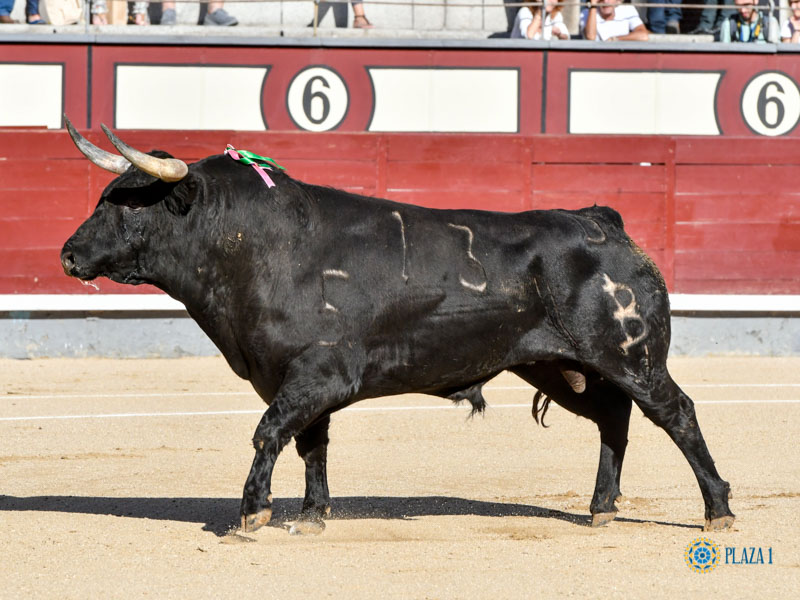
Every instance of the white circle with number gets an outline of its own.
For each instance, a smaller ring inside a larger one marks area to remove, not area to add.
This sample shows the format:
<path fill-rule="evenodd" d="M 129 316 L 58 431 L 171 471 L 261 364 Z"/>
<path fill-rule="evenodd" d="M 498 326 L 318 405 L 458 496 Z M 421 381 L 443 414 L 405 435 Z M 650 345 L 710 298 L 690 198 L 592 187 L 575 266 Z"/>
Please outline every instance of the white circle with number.
<path fill-rule="evenodd" d="M 753 78 L 745 87 L 741 100 L 741 107 L 743 118 L 750 129 L 755 133 L 766 136 L 779 136 L 787 133 L 794 129 L 800 119 L 800 90 L 794 80 L 780 72 L 764 72 Z"/>
<path fill-rule="evenodd" d="M 289 85 L 287 95 L 287 109 L 291 118 L 299 128 L 310 131 L 327 131 L 337 128 L 346 115 L 349 104 L 349 96 L 347 87 L 344 81 L 335 71 L 326 67 L 315 66 L 304 69 L 295 76 Z"/>

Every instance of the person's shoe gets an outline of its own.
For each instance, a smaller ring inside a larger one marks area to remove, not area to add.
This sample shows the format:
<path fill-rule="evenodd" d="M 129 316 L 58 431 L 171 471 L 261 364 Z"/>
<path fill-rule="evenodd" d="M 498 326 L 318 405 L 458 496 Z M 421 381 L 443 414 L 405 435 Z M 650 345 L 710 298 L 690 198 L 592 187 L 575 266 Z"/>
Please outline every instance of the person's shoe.
<path fill-rule="evenodd" d="M 210 26 L 233 26 L 238 25 L 238 20 L 222 8 L 221 8 L 211 12 L 207 13 L 203 21 L 203 25 Z"/>
<path fill-rule="evenodd" d="M 17 21 L 13 19 L 12 19 L 10 15 L 0 15 L 0 23 L 5 24 L 13 24 L 17 23 Z"/>
<path fill-rule="evenodd" d="M 669 21 L 666 23 L 665 32 L 667 34 L 680 34 L 680 26 L 678 21 Z"/>
<path fill-rule="evenodd" d="M 714 33 L 708 26 L 700 25 L 688 33 L 691 35 L 709 35 Z"/>
<path fill-rule="evenodd" d="M 374 24 L 373 26 L 364 15 L 358 15 L 354 17 L 353 28 L 369 29 L 374 28 Z"/>
<path fill-rule="evenodd" d="M 138 13 L 130 16 L 129 15 L 128 22 L 129 25 L 144 26 L 148 25 L 149 23 L 148 15 L 144 13 Z"/>
<path fill-rule="evenodd" d="M 173 26 L 177 24 L 176 9 L 165 9 L 162 14 L 160 25 Z"/>

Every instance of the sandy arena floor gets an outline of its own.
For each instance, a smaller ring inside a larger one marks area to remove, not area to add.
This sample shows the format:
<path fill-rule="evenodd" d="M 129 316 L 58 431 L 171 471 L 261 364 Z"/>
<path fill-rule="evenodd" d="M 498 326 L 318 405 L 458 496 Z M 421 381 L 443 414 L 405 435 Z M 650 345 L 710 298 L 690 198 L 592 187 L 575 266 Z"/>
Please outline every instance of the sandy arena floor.
<path fill-rule="evenodd" d="M 696 401 L 701 427 L 722 476 L 731 482 L 737 520 L 733 532 L 702 534 L 703 503 L 691 469 L 668 437 L 634 409 L 622 482 L 623 494 L 618 520 L 599 530 L 587 527 L 600 439 L 593 424 L 552 405 L 544 430 L 530 418 L 531 389 L 509 375 L 500 376 L 486 389 L 490 407 L 485 416 L 469 420 L 467 408 L 423 395 L 367 401 L 334 416 L 328 462 L 334 513 L 321 537 L 288 536 L 286 525 L 299 509 L 303 492 L 303 465 L 291 446 L 280 457 L 272 483 L 276 499 L 274 525 L 244 536 L 227 534 L 238 519 L 240 493 L 253 456 L 250 439 L 264 406 L 246 382 L 236 379 L 222 359 L 0 361 L 0 532 L 2 536 L 1 598 L 382 598 L 644 598 L 713 597 L 722 598 L 790 598 L 800 586 L 800 452 L 800 359 L 747 358 L 676 359 L 670 362 L 674 377 Z M 771 548 L 773 564 L 720 564 L 709 574 L 696 574 L 683 562 L 686 545 L 703 535 L 725 549 Z"/>

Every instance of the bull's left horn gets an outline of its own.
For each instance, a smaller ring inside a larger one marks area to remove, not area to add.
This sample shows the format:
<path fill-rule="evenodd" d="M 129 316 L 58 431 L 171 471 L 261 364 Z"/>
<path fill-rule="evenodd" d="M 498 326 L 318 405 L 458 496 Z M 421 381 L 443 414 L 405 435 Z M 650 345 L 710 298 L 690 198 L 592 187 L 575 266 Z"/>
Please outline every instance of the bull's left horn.
<path fill-rule="evenodd" d="M 127 145 L 108 129 L 105 125 L 101 124 L 102 129 L 106 134 L 111 142 L 124 157 L 137 168 L 152 176 L 167 182 L 174 182 L 179 181 L 187 175 L 188 169 L 187 164 L 178 159 L 171 158 L 167 159 L 154 157 L 148 154 L 139 151 Z"/>
<path fill-rule="evenodd" d="M 74 127 L 68 118 L 64 114 L 64 120 L 70 136 L 78 149 L 94 164 L 104 169 L 120 175 L 125 172 L 131 163 L 125 158 L 101 149 L 94 145 L 81 135 Z"/>

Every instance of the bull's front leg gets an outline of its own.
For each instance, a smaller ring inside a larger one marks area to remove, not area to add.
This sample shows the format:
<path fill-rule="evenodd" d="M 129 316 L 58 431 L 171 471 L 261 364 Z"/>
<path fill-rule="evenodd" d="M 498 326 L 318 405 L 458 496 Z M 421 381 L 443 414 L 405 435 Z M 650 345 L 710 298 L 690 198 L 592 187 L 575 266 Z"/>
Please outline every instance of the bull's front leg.
<path fill-rule="evenodd" d="M 280 451 L 286 444 L 291 436 L 281 436 L 279 432 L 281 428 L 275 422 L 279 420 L 280 415 L 278 411 L 273 410 L 274 404 L 265 413 L 254 433 L 253 442 L 255 450 L 255 456 L 244 489 L 240 512 L 241 516 L 241 530 L 248 532 L 255 531 L 269 522 L 272 515 L 272 503 L 271 480 L 275 462 Z"/>
<path fill-rule="evenodd" d="M 347 354 L 335 349 L 325 349 L 299 356 L 289 367 L 281 387 L 257 427 L 253 438 L 255 457 L 245 485 L 241 507 L 241 526 L 244 531 L 254 531 L 268 523 L 272 515 L 271 479 L 275 462 L 279 454 L 292 437 L 297 437 L 298 449 L 306 464 L 307 490 L 300 521 L 321 523 L 321 516 L 327 512 L 329 500 L 326 476 L 327 431 L 330 413 L 339 406 L 346 405 L 351 395 L 356 393 L 361 362 L 352 347 Z M 303 533 L 300 528 L 293 533 Z"/>
<path fill-rule="evenodd" d="M 307 430 L 309 421 L 313 422 L 327 409 L 327 405 L 322 402 L 311 400 L 308 396 L 298 397 L 292 395 L 279 394 L 264 414 L 253 436 L 253 443 L 256 453 L 250 472 L 245 483 L 241 509 L 242 527 L 243 531 L 254 531 L 267 524 L 272 517 L 272 472 L 279 454 L 293 436 L 297 436 L 303 440 L 298 434 Z M 318 475 L 312 475 L 312 479 L 319 480 Z M 314 499 L 319 498 L 319 494 L 315 494 Z M 327 493 L 327 481 L 324 489 Z"/>
<path fill-rule="evenodd" d="M 328 487 L 326 465 L 327 461 L 328 431 L 330 420 L 330 416 L 325 416 L 295 437 L 297 452 L 305 463 L 305 477 L 306 487 L 301 516 L 290 528 L 290 534 L 314 534 L 321 533 L 325 528 L 324 518 L 330 514 L 330 496 Z"/>

